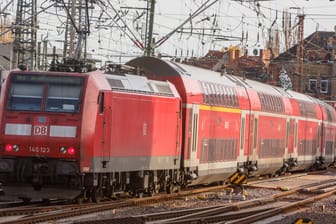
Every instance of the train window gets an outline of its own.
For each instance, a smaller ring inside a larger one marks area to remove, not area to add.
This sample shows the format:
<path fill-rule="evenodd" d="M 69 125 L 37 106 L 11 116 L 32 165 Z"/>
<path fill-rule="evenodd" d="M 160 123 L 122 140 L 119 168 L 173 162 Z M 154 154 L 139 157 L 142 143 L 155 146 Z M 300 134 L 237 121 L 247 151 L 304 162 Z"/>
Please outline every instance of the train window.
<path fill-rule="evenodd" d="M 192 151 L 195 152 L 197 147 L 197 141 L 198 125 L 198 114 L 194 114 L 193 119 L 193 146 Z"/>
<path fill-rule="evenodd" d="M 260 94 L 259 93 L 259 97 L 261 104 L 261 109 L 264 110 L 265 110 L 265 99 L 264 95 Z"/>
<path fill-rule="evenodd" d="M 270 99 L 271 103 L 272 111 L 277 111 L 276 106 L 276 97 L 275 96 L 271 96 Z"/>
<path fill-rule="evenodd" d="M 212 84 L 208 84 L 210 95 L 210 104 L 214 105 L 215 103 L 216 105 L 216 101 L 215 94 L 214 95 L 215 91 L 213 89 L 213 85 Z"/>
<path fill-rule="evenodd" d="M 266 107 L 267 111 L 272 111 L 271 104 L 271 99 L 269 98 L 272 98 L 268 95 L 264 95 L 266 96 Z"/>
<path fill-rule="evenodd" d="M 104 92 L 101 92 L 99 95 L 99 100 L 98 98 L 99 106 L 99 110 L 100 114 L 103 114 L 104 110 Z"/>
<path fill-rule="evenodd" d="M 223 90 L 221 85 L 218 85 L 219 94 L 220 104 L 223 105 L 224 105 L 224 103 Z"/>
<path fill-rule="evenodd" d="M 49 85 L 47 96 L 46 107 L 46 111 L 53 112 L 78 112 L 79 110 L 80 101 L 81 87 L 79 86 L 54 85 L 53 85 Z"/>
<path fill-rule="evenodd" d="M 207 155 L 208 149 L 209 147 L 208 142 L 205 138 L 203 141 L 202 139 L 202 146 L 200 158 L 201 162 L 206 162 L 207 160 Z"/>
<path fill-rule="evenodd" d="M 219 92 L 217 88 L 217 86 L 215 83 L 213 86 L 215 99 L 215 103 L 218 105 L 220 105 L 220 101 Z"/>
<path fill-rule="evenodd" d="M 42 100 L 43 96 L 43 85 L 38 84 L 26 83 L 12 83 L 10 89 L 7 107 L 10 110 L 17 110 L 36 111 L 40 111 L 41 109 Z"/>
<path fill-rule="evenodd" d="M 286 146 L 284 147 L 288 148 L 288 144 L 290 132 L 290 123 L 291 122 L 287 121 L 286 126 Z"/>
<path fill-rule="evenodd" d="M 298 128 L 298 124 L 296 121 L 294 131 L 294 148 L 298 147 L 297 146 L 297 140 L 298 132 L 297 134 Z"/>
<path fill-rule="evenodd" d="M 217 96 L 217 94 L 216 85 L 212 84 L 211 87 L 212 85 L 212 90 L 214 97 L 214 104 L 219 104 L 219 100 Z"/>
<path fill-rule="evenodd" d="M 256 148 L 257 146 L 258 131 L 258 118 L 255 118 L 254 121 L 254 131 L 253 136 L 254 134 L 254 140 L 253 147 Z"/>
<path fill-rule="evenodd" d="M 223 91 L 224 105 L 227 105 L 228 99 L 228 95 L 227 90 L 224 86 Z"/>
<path fill-rule="evenodd" d="M 207 83 L 203 83 L 203 90 L 205 94 L 205 103 L 209 104 L 210 102 L 209 92 L 207 87 Z"/>
<path fill-rule="evenodd" d="M 238 100 L 237 93 L 235 89 L 233 89 L 233 96 L 234 102 L 234 106 L 237 106 L 235 107 L 239 106 Z"/>
<path fill-rule="evenodd" d="M 245 117 L 242 117 L 241 121 L 240 136 L 240 149 L 243 149 L 244 148 L 245 134 Z"/>
<path fill-rule="evenodd" d="M 228 88 L 228 105 L 231 106 L 232 106 L 232 97 L 231 90 L 232 89 Z"/>

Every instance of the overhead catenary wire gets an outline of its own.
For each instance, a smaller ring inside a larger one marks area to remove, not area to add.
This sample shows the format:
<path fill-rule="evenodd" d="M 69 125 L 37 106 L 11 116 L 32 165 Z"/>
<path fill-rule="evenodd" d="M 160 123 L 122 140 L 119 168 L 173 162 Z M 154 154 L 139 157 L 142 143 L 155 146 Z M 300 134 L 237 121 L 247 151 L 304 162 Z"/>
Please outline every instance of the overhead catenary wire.
<path fill-rule="evenodd" d="M 216 3 L 219 0 L 214 0 L 213 2 L 208 5 L 207 4 L 212 0 L 207 0 L 206 2 L 201 5 L 201 7 L 200 7 L 192 14 L 181 24 L 174 29 L 159 40 L 160 41 L 155 42 L 155 47 L 159 47 L 160 46 L 167 40 L 175 33 L 184 26 L 184 25 L 197 16 Z"/>
<path fill-rule="evenodd" d="M 121 16 L 120 16 L 118 11 L 114 8 L 110 1 L 107 1 L 107 2 L 116 15 L 117 18 L 122 22 L 126 29 L 129 33 L 128 33 L 121 28 L 121 27 L 113 18 L 102 6 L 104 6 L 106 7 L 105 3 L 101 0 L 98 0 L 99 6 L 104 12 L 107 15 L 113 20 L 114 24 L 116 24 L 123 32 L 136 46 L 142 50 L 144 49 L 144 47 L 142 43 L 132 31 Z"/>
<path fill-rule="evenodd" d="M 0 15 L 3 14 L 5 14 L 5 12 L 10 5 L 15 1 L 13 0 L 12 0 L 8 2 L 6 6 L 5 4 L 5 7 L 0 11 Z"/>

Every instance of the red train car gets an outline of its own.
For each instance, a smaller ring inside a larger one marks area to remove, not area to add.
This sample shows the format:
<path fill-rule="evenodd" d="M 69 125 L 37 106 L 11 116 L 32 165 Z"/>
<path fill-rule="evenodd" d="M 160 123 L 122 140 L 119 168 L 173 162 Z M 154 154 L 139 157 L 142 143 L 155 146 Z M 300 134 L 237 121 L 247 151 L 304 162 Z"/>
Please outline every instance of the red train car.
<path fill-rule="evenodd" d="M 162 60 L 155 58 L 141 57 L 130 61 L 126 64 L 141 69 L 148 78 L 159 80 L 169 80 L 176 86 L 182 98 L 184 119 L 183 124 L 183 169 L 195 179 L 194 183 L 203 183 L 223 180 L 223 178 L 227 178 L 236 170 L 251 175 L 274 174 L 294 170 L 305 169 L 328 165 L 324 161 L 328 156 L 328 163 L 334 162 L 335 145 L 332 141 L 335 137 L 335 111 L 324 103 L 320 103 L 316 100 L 302 94 L 257 82 L 186 65 Z M 328 153 L 324 153 L 326 145 L 328 145 Z M 328 138 L 324 135 L 329 131 Z"/>

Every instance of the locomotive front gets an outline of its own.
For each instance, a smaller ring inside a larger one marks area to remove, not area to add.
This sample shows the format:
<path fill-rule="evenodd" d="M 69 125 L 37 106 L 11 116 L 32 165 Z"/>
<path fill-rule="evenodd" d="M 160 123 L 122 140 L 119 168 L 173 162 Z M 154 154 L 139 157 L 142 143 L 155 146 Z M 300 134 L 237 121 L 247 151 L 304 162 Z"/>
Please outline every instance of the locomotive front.
<path fill-rule="evenodd" d="M 79 170 L 78 166 L 80 142 L 81 107 L 86 76 L 78 74 L 66 74 L 43 72 L 28 72 L 16 71 L 9 74 L 2 95 L 1 110 L 0 161 L 0 172 L 2 181 L 11 182 L 31 183 L 35 189 L 40 189 L 43 185 L 52 184 L 75 184 L 79 182 L 78 178 Z"/>

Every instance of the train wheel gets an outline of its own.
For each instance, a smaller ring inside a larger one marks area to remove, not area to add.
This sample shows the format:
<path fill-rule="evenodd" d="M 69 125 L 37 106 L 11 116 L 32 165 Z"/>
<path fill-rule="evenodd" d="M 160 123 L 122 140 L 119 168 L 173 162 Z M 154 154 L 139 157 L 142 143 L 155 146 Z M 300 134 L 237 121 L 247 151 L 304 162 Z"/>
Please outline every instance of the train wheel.
<path fill-rule="evenodd" d="M 174 192 L 174 186 L 173 185 L 169 185 L 168 187 L 167 185 L 166 191 L 169 195 L 170 194 Z"/>
<path fill-rule="evenodd" d="M 149 192 L 149 196 L 151 197 L 155 196 L 158 192 L 159 191 L 155 189 L 151 189 Z"/>
<path fill-rule="evenodd" d="M 84 198 L 83 197 L 79 197 L 75 199 L 75 202 L 78 204 L 83 204 L 84 202 Z"/>
<path fill-rule="evenodd" d="M 95 187 L 93 188 L 91 194 L 92 192 L 91 198 L 92 196 L 92 201 L 96 203 L 98 203 L 102 200 L 102 196 L 101 191 L 99 188 Z"/>
<path fill-rule="evenodd" d="M 137 194 L 138 198 L 143 198 L 143 192 L 138 192 Z"/>
<path fill-rule="evenodd" d="M 177 193 L 179 193 L 181 190 L 181 186 L 176 186 L 175 191 Z"/>

